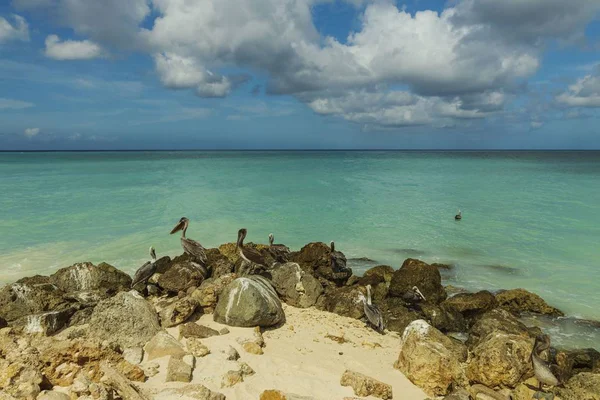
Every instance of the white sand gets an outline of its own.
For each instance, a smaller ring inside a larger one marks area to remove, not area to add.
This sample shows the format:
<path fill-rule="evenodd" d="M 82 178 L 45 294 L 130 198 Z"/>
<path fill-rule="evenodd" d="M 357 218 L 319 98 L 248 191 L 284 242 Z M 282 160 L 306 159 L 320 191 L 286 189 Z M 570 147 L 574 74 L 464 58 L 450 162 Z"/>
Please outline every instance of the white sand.
<path fill-rule="evenodd" d="M 246 353 L 238 342 L 238 338 L 253 338 L 253 329 L 228 327 L 231 333 L 201 340 L 212 353 L 196 360 L 192 383 L 202 384 L 213 390 L 225 394 L 228 400 L 256 400 L 264 390 L 275 389 L 294 394 L 313 397 L 320 400 L 341 400 L 345 397 L 355 397 L 352 388 L 340 386 L 340 379 L 346 368 L 358 372 L 392 385 L 394 399 L 413 400 L 427 399 L 426 395 L 393 366 L 399 352 L 400 337 L 395 332 L 381 335 L 369 328 L 360 321 L 313 309 L 300 309 L 284 305 L 287 322 L 282 327 L 264 332 L 265 347 L 263 356 Z M 221 388 L 221 378 L 229 370 L 239 370 L 239 362 L 225 360 L 229 346 L 236 348 L 241 357 L 239 361 L 245 361 L 257 374 L 245 377 L 244 381 L 231 388 Z M 143 363 L 159 362 L 161 371 L 141 386 L 154 394 L 161 389 L 169 387 L 183 387 L 184 383 L 165 383 L 167 357 Z M 220 331 L 225 326 L 214 322 L 211 315 L 204 315 L 196 322 Z M 326 335 L 344 336 L 348 342 L 341 344 L 327 338 Z M 168 330 L 174 337 L 178 338 L 178 328 Z"/>

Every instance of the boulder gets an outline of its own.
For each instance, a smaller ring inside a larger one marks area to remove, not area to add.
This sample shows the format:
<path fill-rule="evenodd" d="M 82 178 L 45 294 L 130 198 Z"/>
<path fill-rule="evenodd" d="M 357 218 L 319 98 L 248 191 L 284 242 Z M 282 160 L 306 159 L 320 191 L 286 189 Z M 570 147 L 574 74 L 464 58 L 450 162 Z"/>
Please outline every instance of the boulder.
<path fill-rule="evenodd" d="M 11 363 L 0 357 L 0 391 L 4 390 L 10 395 L 20 399 L 35 399 L 41 390 L 40 385 L 42 382 L 42 375 L 37 369 L 19 362 Z"/>
<path fill-rule="evenodd" d="M 469 332 L 469 338 L 466 344 L 471 348 L 475 347 L 479 342 L 491 334 L 498 333 L 502 333 L 520 336 L 525 339 L 534 339 L 537 332 L 533 332 L 510 313 L 501 309 L 496 309 L 486 313 L 479 318 L 471 328 Z"/>
<path fill-rule="evenodd" d="M 172 327 L 180 324 L 184 322 L 195 312 L 198 305 L 196 301 L 188 297 L 183 297 L 185 298 L 178 299 L 160 310 L 159 315 L 162 327 Z"/>
<path fill-rule="evenodd" d="M 44 390 L 38 395 L 37 400 L 70 400 L 70 397 L 65 393 L 57 391 L 51 390 Z"/>
<path fill-rule="evenodd" d="M 180 337 L 188 338 L 192 337 L 199 338 L 206 338 L 214 336 L 219 336 L 220 334 L 219 332 L 211 328 L 191 322 L 179 326 L 179 333 Z"/>
<path fill-rule="evenodd" d="M 37 334 L 50 335 L 55 333 L 67 326 L 71 317 L 75 312 L 75 307 L 70 307 L 59 311 L 51 311 L 39 314 L 29 315 L 11 323 L 14 327 L 18 327 L 22 329 L 24 333 L 31 334 Z"/>
<path fill-rule="evenodd" d="M 447 395 L 453 385 L 464 386 L 465 380 L 462 365 L 467 359 L 467 350 L 464 345 L 449 338 L 423 320 L 417 320 L 409 324 L 402 336 L 400 354 L 394 366 L 406 375 L 409 380 L 421 388 L 430 396 Z"/>
<path fill-rule="evenodd" d="M 393 399 L 391 385 L 384 383 L 372 378 L 354 371 L 346 370 L 342 375 L 340 383 L 343 386 L 349 386 L 353 388 L 355 395 L 363 397 L 371 396 L 383 399 Z"/>
<path fill-rule="evenodd" d="M 538 295 L 523 289 L 513 289 L 511 290 L 506 290 L 496 294 L 495 298 L 499 306 L 515 314 L 519 315 L 523 312 L 527 312 L 547 315 L 556 317 L 557 316 L 564 316 L 563 312 L 549 305 Z"/>
<path fill-rule="evenodd" d="M 156 269 L 155 274 L 162 274 L 166 272 L 171 266 L 172 262 L 171 258 L 168 256 L 164 256 L 160 258 L 155 262 Z"/>
<path fill-rule="evenodd" d="M 426 303 L 421 306 L 421 311 L 431 325 L 443 332 L 467 332 L 467 324 L 465 319 L 462 314 L 453 308 L 449 307 L 442 303 L 441 305 L 429 304 Z"/>
<path fill-rule="evenodd" d="M 223 394 L 216 392 L 210 390 L 204 386 L 199 384 L 191 384 L 193 385 L 188 385 L 178 388 L 168 388 L 163 390 L 154 396 L 154 400 L 169 400 L 175 398 L 181 400 L 226 400 L 226 398 Z"/>
<path fill-rule="evenodd" d="M 226 273 L 228 274 L 223 274 L 218 277 L 213 277 L 206 280 L 195 290 L 191 293 L 190 297 L 199 304 L 203 308 L 205 312 L 212 312 L 216 306 L 219 297 L 223 289 L 235 279 L 239 276 L 233 273 Z"/>
<path fill-rule="evenodd" d="M 390 283 L 389 292 L 389 296 L 396 297 L 401 297 L 414 286 L 417 286 L 426 298 L 427 302 L 434 303 L 438 303 L 446 299 L 446 293 L 444 288 L 441 283 L 441 276 L 437 268 L 419 260 L 410 258 L 405 260 L 401 268 L 394 272 Z"/>
<path fill-rule="evenodd" d="M 365 292 L 364 288 L 356 286 L 345 287 L 335 288 L 329 291 L 320 297 L 316 305 L 317 309 L 326 311 L 353 318 L 359 319 L 364 316 L 364 308 L 363 303 L 359 301 L 360 295 L 364 296 Z"/>
<path fill-rule="evenodd" d="M 264 278 L 260 276 L 250 276 L 237 278 L 225 287 L 220 297 L 214 312 L 214 319 L 216 322 L 232 326 L 249 327 L 259 326 L 263 327 L 276 325 L 284 322 L 285 318 L 281 303 L 276 292 L 268 281 Z"/>
<path fill-rule="evenodd" d="M 173 259 L 173 260 L 169 269 L 159 277 L 157 283 L 159 287 L 168 292 L 177 293 L 184 291 L 191 287 L 198 287 L 206 277 L 207 273 L 206 269 L 196 262 L 194 258 L 186 253 Z"/>
<path fill-rule="evenodd" d="M 178 340 L 164 331 L 160 331 L 149 340 L 144 347 L 147 358 L 149 360 L 166 356 L 171 356 L 181 358 L 187 354 L 182 345 Z"/>
<path fill-rule="evenodd" d="M 168 362 L 167 369 L 166 382 L 182 382 L 187 383 L 191 382 L 192 378 L 192 366 L 191 366 L 185 362 L 179 357 L 171 356 Z"/>
<path fill-rule="evenodd" d="M 466 319 L 471 320 L 484 313 L 496 307 L 497 305 L 494 295 L 489 292 L 484 290 L 476 293 L 460 293 L 444 301 L 443 304 L 446 308 L 451 308 L 461 313 Z"/>
<path fill-rule="evenodd" d="M 514 334 L 509 334 L 502 332 L 494 332 L 482 339 L 472 350 L 472 354 L 467 365 L 466 373 L 470 382 L 479 383 L 492 388 L 497 386 L 514 388 L 521 381 L 533 373 L 531 359 L 534 341 L 529 338 Z"/>
<path fill-rule="evenodd" d="M 364 273 L 362 277 L 372 277 L 374 276 L 380 278 L 380 280 L 388 284 L 390 284 L 394 273 L 394 269 L 390 266 L 386 265 L 380 265 L 371 268 Z"/>
<path fill-rule="evenodd" d="M 31 278 L 24 278 L 12 284 L 4 286 L 0 291 L 0 316 L 4 321 L 9 323 L 29 315 L 39 314 L 50 311 L 57 311 L 71 307 L 73 302 L 64 298 L 65 293 L 56 286 L 50 283 L 48 277 L 43 277 L 38 276 Z"/>
<path fill-rule="evenodd" d="M 129 290 L 132 281 L 130 277 L 125 273 L 106 263 L 101 263 L 97 266 L 89 262 L 83 262 L 59 270 L 50 276 L 50 281 L 59 288 L 65 292 L 69 293 L 76 292 L 93 292 L 98 295 L 101 299 L 109 297 L 120 291 Z"/>
<path fill-rule="evenodd" d="M 586 372 L 582 372 L 574 376 L 566 383 L 564 388 L 556 387 L 553 392 L 558 395 L 563 400 L 600 400 L 600 374 Z"/>
<path fill-rule="evenodd" d="M 304 272 L 297 263 L 290 262 L 282 265 L 270 272 L 272 276 L 271 283 L 284 302 L 293 306 L 303 308 L 307 308 L 315 305 L 318 299 L 323 294 L 323 288 L 319 281 L 309 273 Z"/>
<path fill-rule="evenodd" d="M 118 343 L 122 348 L 131 347 L 142 346 L 156 334 L 160 329 L 160 325 L 158 317 L 152 305 L 135 292 L 122 292 L 111 298 L 102 301 L 95 307 L 90 320 L 89 329 L 90 335 L 95 338 L 102 340 L 107 340 Z"/>
<path fill-rule="evenodd" d="M 196 357 L 203 357 L 210 354 L 210 350 L 197 338 L 193 337 L 186 338 L 186 347 L 191 354 Z"/>
<path fill-rule="evenodd" d="M 565 350 L 556 350 L 553 354 L 552 361 L 557 367 L 558 379 L 563 382 L 567 381 L 575 374 L 582 372 L 600 372 L 600 352 L 594 349 L 588 348 L 589 349 Z"/>
<path fill-rule="evenodd" d="M 228 258 L 218 250 L 220 249 L 212 248 L 206 250 L 207 260 L 207 266 L 209 269 L 212 278 L 218 278 L 224 275 L 233 273 L 234 269 L 234 263 Z"/>
<path fill-rule="evenodd" d="M 343 253 L 336 251 L 332 253 L 330 247 L 324 243 L 320 242 L 306 244 L 299 252 L 290 253 L 290 261 L 298 263 L 303 270 L 322 280 L 334 283 L 338 286 L 343 286 L 352 274 L 352 270 L 346 266 L 346 258 Z M 334 259 L 336 267 L 335 271 L 332 267 L 332 258 Z"/>
<path fill-rule="evenodd" d="M 387 298 L 382 305 L 381 310 L 383 314 L 385 323 L 385 328 L 392 331 L 402 334 L 409 324 L 414 321 L 422 318 L 422 316 L 406 308 L 403 301 L 398 298 Z"/>

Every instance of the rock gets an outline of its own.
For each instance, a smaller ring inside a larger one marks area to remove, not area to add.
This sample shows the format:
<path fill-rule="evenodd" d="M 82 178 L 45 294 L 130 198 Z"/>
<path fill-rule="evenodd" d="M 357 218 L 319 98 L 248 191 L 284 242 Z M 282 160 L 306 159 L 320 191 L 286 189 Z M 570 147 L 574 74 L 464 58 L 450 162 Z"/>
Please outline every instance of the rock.
<path fill-rule="evenodd" d="M 59 270 L 49 277 L 52 283 L 65 292 L 95 292 L 101 298 L 106 298 L 112 296 L 117 292 L 129 290 L 132 281 L 130 277 L 125 273 L 106 263 L 100 263 L 97 266 L 89 262 L 83 262 Z"/>
<path fill-rule="evenodd" d="M 210 350 L 197 338 L 193 337 L 186 338 L 186 346 L 188 350 L 193 356 L 198 357 L 203 357 L 210 354 Z"/>
<path fill-rule="evenodd" d="M 160 364 L 156 362 L 152 362 L 150 363 L 145 363 L 141 366 L 146 376 L 151 377 L 156 376 L 159 372 Z"/>
<path fill-rule="evenodd" d="M 214 336 L 219 336 L 220 334 L 219 332 L 211 328 L 191 322 L 179 326 L 179 337 L 190 338 L 192 337 L 197 338 L 206 338 Z"/>
<path fill-rule="evenodd" d="M 224 375 L 222 379 L 221 386 L 223 388 L 231 387 L 239 383 L 243 382 L 243 375 L 240 371 L 236 371 L 230 370 Z"/>
<path fill-rule="evenodd" d="M 472 354 L 467 365 L 466 374 L 469 380 L 475 383 L 479 383 L 492 388 L 498 386 L 514 388 L 524 377 L 533 374 L 531 361 L 530 357 L 533 349 L 533 340 L 519 335 L 509 334 L 502 332 L 494 332 L 479 341 L 477 345 L 472 349 Z"/>
<path fill-rule="evenodd" d="M 261 346 L 255 342 L 250 341 L 242 343 L 242 346 L 246 352 L 257 355 L 261 355 L 264 354 L 264 353 Z"/>
<path fill-rule="evenodd" d="M 202 282 L 206 277 L 206 271 L 187 253 L 177 257 L 173 260 L 170 268 L 160 276 L 157 283 L 162 289 L 173 293 L 177 293 L 181 291 L 185 291 L 189 288 L 193 286 L 199 287 Z"/>
<path fill-rule="evenodd" d="M 8 324 L 6 320 L 4 318 L 0 317 L 0 329 L 8 326 Z"/>
<path fill-rule="evenodd" d="M 144 350 L 147 355 L 147 359 L 150 360 L 166 356 L 171 356 L 180 358 L 187 354 L 180 342 L 166 332 L 164 331 L 159 331 L 155 336 L 150 339 L 144 347 Z"/>
<path fill-rule="evenodd" d="M 240 356 L 236 349 L 230 346 L 227 352 L 227 360 L 234 361 L 238 360 L 240 357 Z"/>
<path fill-rule="evenodd" d="M 459 312 L 467 319 L 472 319 L 496 307 L 497 305 L 494 295 L 487 291 L 481 291 L 476 293 L 460 293 L 450 298 L 443 302 L 444 306 L 455 310 Z"/>
<path fill-rule="evenodd" d="M 155 264 L 156 268 L 155 274 L 162 274 L 166 272 L 171 266 L 172 262 L 171 258 L 168 256 L 164 256 L 156 260 Z"/>
<path fill-rule="evenodd" d="M 370 277 L 374 276 L 379 277 L 382 281 L 387 283 L 391 283 L 392 278 L 395 271 L 391 266 L 385 265 L 380 265 L 369 269 L 363 275 L 363 277 Z"/>
<path fill-rule="evenodd" d="M 387 298 L 383 304 L 382 310 L 384 317 L 385 325 L 386 329 L 402 334 L 407 326 L 412 322 L 421 318 L 421 316 L 415 312 L 409 310 L 404 306 L 404 302 L 398 298 Z"/>
<path fill-rule="evenodd" d="M 186 385 L 180 388 L 169 388 L 163 390 L 154 396 L 154 400 L 169 400 L 173 399 L 186 400 L 226 400 L 226 398 L 223 394 L 212 391 L 202 385 L 194 384 L 192 385 Z"/>
<path fill-rule="evenodd" d="M 186 321 L 196 310 L 198 303 L 194 300 L 188 297 L 184 297 L 173 302 L 169 305 L 161 310 L 159 314 L 162 327 L 172 327 L 180 324 Z"/>
<path fill-rule="evenodd" d="M 234 263 L 219 251 L 219 249 L 212 248 L 206 250 L 207 260 L 207 265 L 211 272 L 211 276 L 214 278 L 218 278 L 224 275 L 229 274 L 234 272 Z"/>
<path fill-rule="evenodd" d="M 123 359 L 134 365 L 140 364 L 142 362 L 143 358 L 143 349 L 140 347 L 131 347 L 133 348 L 128 348 L 124 349 L 123 354 Z"/>
<path fill-rule="evenodd" d="M 566 383 L 564 388 L 557 387 L 553 391 L 563 400 L 600 400 L 600 374 L 586 372 L 582 372 L 574 376 Z"/>
<path fill-rule="evenodd" d="M 444 397 L 443 400 L 470 400 L 471 398 L 469 392 L 462 388 L 458 388 L 454 390 L 453 389 L 452 393 Z"/>
<path fill-rule="evenodd" d="M 13 321 L 35 314 L 41 314 L 50 311 L 58 311 L 72 307 L 73 301 L 65 299 L 65 293 L 57 287 L 49 282 L 49 278 L 37 276 L 32 278 L 25 278 L 20 280 L 15 283 L 5 286 L 0 289 L 0 316 L 5 323 Z"/>
<path fill-rule="evenodd" d="M 284 302 L 293 306 L 303 308 L 307 308 L 314 305 L 323 292 L 323 288 L 320 282 L 309 273 L 304 272 L 297 263 L 290 262 L 282 265 L 275 269 L 271 273 L 272 277 L 271 281 L 275 289 Z"/>
<path fill-rule="evenodd" d="M 219 330 L 219 332 L 220 335 L 225 335 L 230 333 L 229 329 L 228 329 L 225 327 Z"/>
<path fill-rule="evenodd" d="M 238 261 L 239 257 L 238 250 L 236 244 L 237 243 L 226 243 L 221 245 L 220 245 L 218 249 L 220 253 L 221 254 L 227 258 L 232 264 L 234 264 Z"/>
<path fill-rule="evenodd" d="M 405 260 L 401 268 L 394 272 L 390 283 L 389 292 L 389 296 L 401 298 L 404 294 L 414 286 L 417 286 L 426 298 L 427 302 L 434 303 L 438 303 L 446 299 L 446 293 L 441 283 L 441 276 L 437 268 L 419 260 L 409 258 Z"/>
<path fill-rule="evenodd" d="M 69 320 L 69 327 L 80 325 L 89 324 L 94 307 L 87 307 L 82 309 L 75 311 Z"/>
<path fill-rule="evenodd" d="M 359 297 L 366 294 L 364 290 L 365 289 L 355 286 L 335 288 L 331 290 L 320 298 L 316 305 L 316 308 L 322 310 L 331 312 L 340 315 L 359 319 L 364 316 L 364 308 L 363 303 L 359 301 Z"/>
<path fill-rule="evenodd" d="M 462 314 L 451 307 L 447 307 L 443 302 L 441 305 L 425 304 L 421 305 L 421 311 L 431 325 L 443 332 L 466 332 L 467 328 L 467 324 Z"/>
<path fill-rule="evenodd" d="M 528 312 L 553 316 L 564 316 L 563 312 L 555 308 L 550 306 L 538 295 L 523 289 L 513 289 L 500 292 L 501 293 L 496 294 L 495 298 L 499 306 L 507 310 L 508 311 L 518 315 L 523 312 Z"/>
<path fill-rule="evenodd" d="M 600 352 L 590 348 L 589 349 L 567 350 L 556 350 L 552 360 L 557 366 L 557 369 L 559 381 L 566 382 L 575 374 L 581 372 L 600 372 Z"/>
<path fill-rule="evenodd" d="M 192 366 L 191 366 L 185 362 L 179 357 L 171 356 L 168 363 L 167 370 L 166 382 L 182 382 L 186 383 L 191 382 L 192 378 Z"/>
<path fill-rule="evenodd" d="M 467 341 L 467 345 L 471 348 L 475 347 L 481 340 L 491 334 L 500 332 L 520 336 L 526 339 L 531 339 L 535 338 L 535 334 L 531 334 L 529 328 L 519 321 L 510 313 L 501 309 L 496 309 L 486 313 L 479 318 L 471 328 L 469 332 L 469 338 Z"/>
<path fill-rule="evenodd" d="M 266 390 L 261 393 L 259 400 L 315 400 L 313 397 L 303 396 L 287 393 L 277 390 Z"/>
<path fill-rule="evenodd" d="M 70 400 L 70 397 L 66 394 L 65 393 L 52 390 L 48 391 L 49 390 L 44 390 L 38 395 L 37 400 Z"/>
<path fill-rule="evenodd" d="M 343 286 L 352 274 L 352 270 L 346 266 L 346 259 L 342 252 L 336 251 L 332 253 L 330 247 L 324 243 L 317 242 L 307 244 L 298 252 L 290 254 L 290 261 L 298 263 L 303 270 L 322 280 L 332 282 L 339 286 Z M 334 270 L 332 267 L 332 256 L 338 269 Z"/>
<path fill-rule="evenodd" d="M 71 386 L 70 391 L 71 392 L 79 396 L 89 393 L 89 388 L 92 382 L 85 373 L 79 373 L 76 377 Z"/>
<path fill-rule="evenodd" d="M 470 387 L 471 394 L 475 399 L 482 400 L 511 400 L 511 391 L 508 389 L 501 389 L 497 391 L 486 386 L 481 384 L 475 384 Z"/>
<path fill-rule="evenodd" d="M 249 327 L 258 326 L 264 327 L 276 325 L 284 322 L 285 316 L 279 299 L 275 291 L 269 282 L 264 278 L 260 276 L 239 277 L 225 287 L 218 301 L 214 314 L 214 321 L 231 326 Z"/>
<path fill-rule="evenodd" d="M 206 310 L 204 312 L 212 312 L 216 306 L 219 297 L 223 289 L 239 276 L 236 275 L 238 274 L 231 273 L 227 274 L 223 274 L 216 278 L 210 278 L 202 282 L 199 288 L 193 291 L 190 297 Z"/>
<path fill-rule="evenodd" d="M 75 312 L 75 308 L 71 307 L 60 311 L 51 311 L 40 314 L 29 315 L 11 323 L 13 326 L 22 328 L 24 333 L 31 334 L 36 334 L 51 335 L 66 327 L 71 317 Z"/>
<path fill-rule="evenodd" d="M 111 298 L 102 301 L 95 308 L 92 314 L 89 327 L 90 335 L 101 340 L 110 340 L 119 344 L 122 348 L 143 346 L 149 340 L 160 330 L 160 324 L 153 306 L 136 293 L 137 292 L 122 292 Z"/>
<path fill-rule="evenodd" d="M 410 323 L 403 334 L 399 356 L 394 366 L 405 374 L 409 380 L 421 388 L 430 396 L 448 395 L 451 386 L 456 385 L 460 386 L 466 384 L 461 364 L 467 360 L 467 351 L 466 346 L 449 338 L 423 320 L 417 320 Z"/>
<path fill-rule="evenodd" d="M 148 296 L 159 296 L 160 294 L 160 289 L 157 285 L 149 283 L 148 283 L 146 287 Z"/>
<path fill-rule="evenodd" d="M 10 395 L 20 399 L 35 399 L 40 392 L 40 385 L 42 382 L 42 374 L 37 370 L 20 362 L 11 363 L 4 359 L 0 358 L 0 390 L 4 390 Z"/>
<path fill-rule="evenodd" d="M 240 368 L 240 372 L 241 372 L 243 376 L 250 376 L 255 374 L 255 372 L 247 363 L 243 362 L 242 362 L 240 363 L 239 364 Z"/>
<path fill-rule="evenodd" d="M 353 371 L 346 370 L 341 378 L 340 384 L 343 386 L 349 386 L 353 388 L 355 395 L 364 397 L 371 396 L 383 399 L 393 399 L 391 385 L 386 384 L 375 379 Z"/>

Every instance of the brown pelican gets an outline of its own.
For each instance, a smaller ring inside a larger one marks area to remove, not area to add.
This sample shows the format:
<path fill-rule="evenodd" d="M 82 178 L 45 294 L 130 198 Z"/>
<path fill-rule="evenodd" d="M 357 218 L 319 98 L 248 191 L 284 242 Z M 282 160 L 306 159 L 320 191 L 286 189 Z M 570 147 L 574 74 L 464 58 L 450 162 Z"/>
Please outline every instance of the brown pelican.
<path fill-rule="evenodd" d="M 187 217 L 182 217 L 177 224 L 172 230 L 169 234 L 173 234 L 182 229 L 181 244 L 185 253 L 190 254 L 203 264 L 206 264 L 207 260 L 205 249 L 200 243 L 192 239 L 186 238 L 186 231 L 189 225 L 189 221 Z"/>
<path fill-rule="evenodd" d="M 335 252 L 335 245 L 334 241 L 331 241 L 330 244 L 330 249 L 331 253 Z"/>
<path fill-rule="evenodd" d="M 282 251 L 287 252 L 285 253 L 289 252 L 289 248 L 286 246 L 282 244 L 274 244 L 274 237 L 273 233 L 270 233 L 269 236 L 269 245 L 271 250 Z"/>
<path fill-rule="evenodd" d="M 155 272 L 157 267 L 155 263 L 157 258 L 156 256 L 155 249 L 151 246 L 149 250 L 150 251 L 151 261 L 147 261 L 144 265 L 137 270 L 134 276 L 132 281 L 131 288 L 135 286 L 140 283 L 146 283 Z"/>
<path fill-rule="evenodd" d="M 462 214 L 459 208 L 457 215 L 456 213 L 455 218 L 455 220 L 461 220 L 462 218 Z"/>
<path fill-rule="evenodd" d="M 420 291 L 417 286 L 413 286 L 413 287 L 405 292 L 402 297 L 404 301 L 405 301 L 409 303 L 417 303 L 423 300 L 424 301 L 426 300 L 425 296 Z"/>
<path fill-rule="evenodd" d="M 243 242 L 247 234 L 247 229 L 243 228 L 238 231 L 238 238 L 236 247 L 240 256 L 243 260 L 247 262 L 261 265 L 267 267 L 267 264 L 264 258 L 258 251 L 253 248 L 247 247 L 244 246 Z"/>
<path fill-rule="evenodd" d="M 273 233 L 270 233 L 268 237 L 269 239 L 269 245 L 272 246 L 273 246 L 274 241 L 274 237 Z"/>
<path fill-rule="evenodd" d="M 539 390 L 542 391 L 542 384 L 549 386 L 557 386 L 559 382 L 555 375 L 551 372 L 549 365 L 545 360 L 541 358 L 540 353 L 550 347 L 550 338 L 546 335 L 542 335 L 537 337 L 536 336 L 534 347 L 531 356 L 535 376 L 539 383 Z"/>
<path fill-rule="evenodd" d="M 371 285 L 366 285 L 367 295 L 366 299 L 362 298 L 363 303 L 364 307 L 364 312 L 368 320 L 375 328 L 378 332 L 383 333 L 384 331 L 384 323 L 383 319 L 382 314 L 378 307 L 372 304 L 371 293 Z"/>

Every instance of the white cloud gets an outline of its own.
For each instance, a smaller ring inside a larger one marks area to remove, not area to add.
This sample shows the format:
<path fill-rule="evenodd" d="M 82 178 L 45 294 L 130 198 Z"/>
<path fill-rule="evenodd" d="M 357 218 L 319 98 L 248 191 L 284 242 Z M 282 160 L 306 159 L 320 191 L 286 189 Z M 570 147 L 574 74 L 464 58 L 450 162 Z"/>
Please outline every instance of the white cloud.
<path fill-rule="evenodd" d="M 555 97 L 557 101 L 569 107 L 600 107 L 600 66 L 594 72 L 579 79 L 573 84 L 568 87 L 568 90 Z"/>
<path fill-rule="evenodd" d="M 0 44 L 9 41 L 14 40 L 29 41 L 29 30 L 28 25 L 25 19 L 18 15 L 12 15 L 13 23 L 9 22 L 8 20 L 3 17 L 0 17 Z"/>
<path fill-rule="evenodd" d="M 27 128 L 24 130 L 24 134 L 25 136 L 30 138 L 35 136 L 39 134 L 40 133 L 40 129 L 38 128 Z"/>
<path fill-rule="evenodd" d="M 16 110 L 29 108 L 34 106 L 34 104 L 32 103 L 23 101 L 4 98 L 0 98 L 0 110 L 5 109 L 11 109 Z"/>
<path fill-rule="evenodd" d="M 61 42 L 60 38 L 56 35 L 49 35 L 45 41 L 45 55 L 50 58 L 58 60 L 87 60 L 102 57 L 104 52 L 102 48 L 97 44 L 88 40 L 79 41 L 69 40 L 65 40 Z"/>

